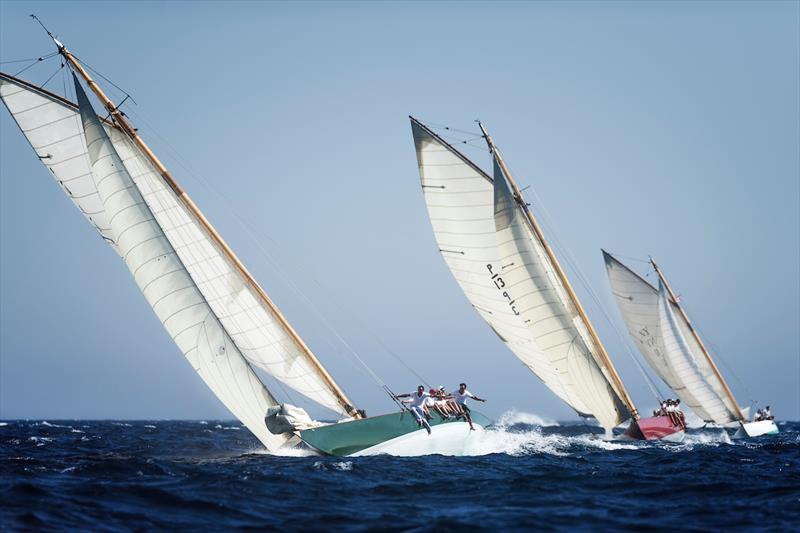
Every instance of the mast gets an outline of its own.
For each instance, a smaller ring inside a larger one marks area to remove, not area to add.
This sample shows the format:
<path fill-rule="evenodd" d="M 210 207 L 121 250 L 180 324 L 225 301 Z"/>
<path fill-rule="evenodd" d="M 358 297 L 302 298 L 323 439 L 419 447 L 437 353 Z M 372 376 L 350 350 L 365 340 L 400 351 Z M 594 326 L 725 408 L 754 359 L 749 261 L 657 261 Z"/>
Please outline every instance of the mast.
<path fill-rule="evenodd" d="M 355 418 L 362 418 L 352 403 L 280 311 L 237 256 L 207 219 L 197 206 L 139 135 L 137 131 L 128 121 L 125 116 L 92 78 L 87 71 L 66 47 L 51 35 L 60 53 L 69 64 L 86 82 L 120 128 L 135 144 L 143 153 L 176 195 L 179 200 L 197 220 L 212 240 L 258 296 L 262 302 L 283 327 L 299 350 L 319 373 L 345 411 Z"/>
<path fill-rule="evenodd" d="M 729 387 L 696 330 L 689 319 L 687 314 L 679 303 L 677 298 L 662 272 L 651 256 L 650 262 L 662 283 L 663 283 L 669 294 L 671 301 L 677 308 L 699 346 L 715 375 L 720 382 L 733 405 L 740 420 L 745 420 L 745 417 L 739 405 L 735 399 Z"/>
<path fill-rule="evenodd" d="M 529 226 L 543 247 L 571 301 L 585 325 L 600 355 L 602 361 L 609 373 L 623 402 L 631 413 L 632 418 L 637 421 L 640 417 L 638 411 L 623 384 L 604 347 L 576 295 L 556 256 L 545 238 L 540 226 L 535 218 L 500 154 L 482 123 L 478 121 L 479 126 L 492 154 L 496 157 L 499 164 L 510 184 L 516 201 L 523 211 Z"/>

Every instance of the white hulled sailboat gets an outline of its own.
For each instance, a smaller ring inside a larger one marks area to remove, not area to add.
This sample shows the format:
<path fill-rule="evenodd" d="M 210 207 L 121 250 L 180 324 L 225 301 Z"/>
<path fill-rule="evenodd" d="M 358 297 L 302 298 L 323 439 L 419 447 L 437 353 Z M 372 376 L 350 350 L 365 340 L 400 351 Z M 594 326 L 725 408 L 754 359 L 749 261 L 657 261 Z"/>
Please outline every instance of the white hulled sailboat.
<path fill-rule="evenodd" d="M 468 158 L 417 119 L 410 117 L 418 162 L 421 185 L 436 240 L 442 256 L 471 304 L 506 346 L 549 388 L 581 416 L 596 418 L 610 436 L 613 428 L 631 417 L 632 421 L 626 434 L 631 438 L 680 440 L 683 436 L 683 428 L 675 427 L 663 417 L 641 418 L 557 259 L 492 140 L 481 126 L 493 158 L 493 178 Z"/>
<path fill-rule="evenodd" d="M 651 259 L 651 264 L 659 280 L 658 289 L 607 252 L 603 251 L 604 258 L 614 298 L 626 324 L 629 333 L 647 362 L 660 378 L 675 392 L 682 402 L 706 422 L 721 425 L 735 424 L 740 427 L 739 436 L 755 436 L 778 433 L 778 426 L 771 420 L 749 421 L 740 407 L 699 335 L 676 297 L 658 265 Z"/>
<path fill-rule="evenodd" d="M 0 97 L 37 155 L 66 194 L 108 244 L 121 256 L 151 307 L 188 361 L 221 402 L 271 451 L 298 444 L 300 440 L 326 454 L 368 453 L 372 450 L 393 450 L 390 442 L 400 438 L 419 453 L 458 453 L 470 433 L 467 425 L 435 420 L 430 424 L 448 426 L 434 431 L 433 439 L 417 427 L 411 415 L 402 412 L 365 419 L 261 287 L 133 127 L 119 107 L 112 102 L 76 57 L 53 37 L 63 59 L 72 71 L 78 104 L 14 77 L 0 72 Z M 280 405 L 257 373 L 261 372 L 338 415 L 345 423 L 325 425 L 283 415 L 298 412 Z M 269 431 L 265 419 L 266 413 L 299 423 L 288 430 Z M 78 78 L 83 80 L 106 109 L 107 119 L 98 118 Z M 475 419 L 479 427 L 490 423 L 478 414 Z"/>

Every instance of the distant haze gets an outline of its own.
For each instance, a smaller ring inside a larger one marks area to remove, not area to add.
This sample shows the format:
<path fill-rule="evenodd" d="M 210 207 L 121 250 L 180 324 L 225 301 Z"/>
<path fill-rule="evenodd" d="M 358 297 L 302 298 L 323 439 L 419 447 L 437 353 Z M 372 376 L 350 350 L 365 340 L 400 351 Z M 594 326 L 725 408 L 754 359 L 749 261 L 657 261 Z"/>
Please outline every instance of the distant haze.
<path fill-rule="evenodd" d="M 437 251 L 421 192 L 408 116 L 477 133 L 473 120 L 479 117 L 488 127 L 527 196 L 551 240 L 570 253 L 620 332 L 625 328 L 611 298 L 600 249 L 604 247 L 644 274 L 646 264 L 625 259 L 655 257 L 710 346 L 740 403 L 768 402 L 779 419 L 800 419 L 800 6 L 797 2 L 555 3 L 390 3 L 0 2 L 0 69 L 13 75 L 28 63 L 4 63 L 54 52 L 44 32 L 26 15 L 36 12 L 75 54 L 133 96 L 122 108 L 356 403 L 374 414 L 394 407 L 317 314 L 321 315 L 396 392 L 413 390 L 419 380 L 383 349 L 378 338 L 432 384 L 454 387 L 461 381 L 490 401 L 482 407 L 492 417 L 512 408 L 557 420 L 576 416 L 510 353 L 470 307 Z M 0 418 L 230 418 L 168 337 L 121 262 L 62 193 L 3 108 L 0 121 Z M 655 401 L 628 353 L 629 339 L 617 335 L 570 268 L 577 290 L 640 410 L 647 413 Z M 59 66 L 55 57 L 19 75 L 42 84 Z M 476 141 L 463 150 L 480 165 L 489 169 L 489 156 Z M 46 87 L 63 94 L 63 76 L 58 73 Z M 455 141 L 477 137 L 450 131 Z"/>

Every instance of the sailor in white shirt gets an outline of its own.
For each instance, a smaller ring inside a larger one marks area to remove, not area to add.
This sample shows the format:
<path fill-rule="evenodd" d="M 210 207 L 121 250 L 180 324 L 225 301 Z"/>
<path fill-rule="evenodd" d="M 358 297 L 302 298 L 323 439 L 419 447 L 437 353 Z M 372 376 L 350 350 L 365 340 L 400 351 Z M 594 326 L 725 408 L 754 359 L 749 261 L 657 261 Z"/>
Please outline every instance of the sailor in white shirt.
<path fill-rule="evenodd" d="M 475 430 L 470 416 L 470 409 L 466 403 L 467 398 L 470 398 L 476 401 L 485 402 L 486 400 L 478 397 L 467 390 L 467 385 L 464 383 L 460 383 L 459 388 L 451 394 L 451 395 L 460 408 L 463 410 L 465 418 L 469 425 L 471 430 Z"/>
<path fill-rule="evenodd" d="M 429 435 L 431 434 L 431 428 L 427 420 L 425 410 L 425 406 L 430 396 L 425 390 L 425 386 L 419 385 L 416 393 L 396 395 L 395 398 L 404 403 L 409 404 L 409 411 L 413 414 L 417 421 L 418 425 L 425 427 L 425 428 Z"/>

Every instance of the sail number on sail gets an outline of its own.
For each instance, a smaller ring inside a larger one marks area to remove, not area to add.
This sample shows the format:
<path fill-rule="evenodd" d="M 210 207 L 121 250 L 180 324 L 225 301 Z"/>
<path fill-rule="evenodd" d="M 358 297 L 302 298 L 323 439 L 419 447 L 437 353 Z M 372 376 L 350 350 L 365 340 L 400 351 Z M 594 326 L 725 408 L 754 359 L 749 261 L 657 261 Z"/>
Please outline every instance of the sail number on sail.
<path fill-rule="evenodd" d="M 508 304 L 511 309 L 515 315 L 519 316 L 520 314 L 517 310 L 515 306 L 515 301 L 509 294 L 507 290 L 504 290 L 506 285 L 502 277 L 497 273 L 493 272 L 493 266 L 491 263 L 486 265 L 487 269 L 491 275 L 491 279 L 494 283 L 498 290 L 501 291 L 503 297 L 508 300 Z"/>

